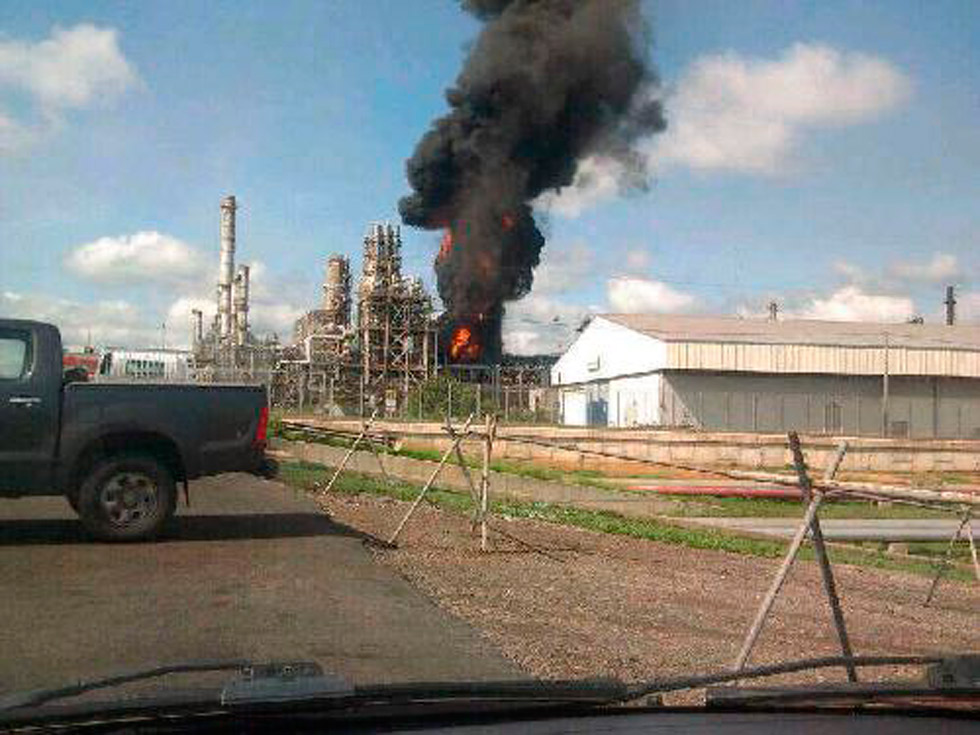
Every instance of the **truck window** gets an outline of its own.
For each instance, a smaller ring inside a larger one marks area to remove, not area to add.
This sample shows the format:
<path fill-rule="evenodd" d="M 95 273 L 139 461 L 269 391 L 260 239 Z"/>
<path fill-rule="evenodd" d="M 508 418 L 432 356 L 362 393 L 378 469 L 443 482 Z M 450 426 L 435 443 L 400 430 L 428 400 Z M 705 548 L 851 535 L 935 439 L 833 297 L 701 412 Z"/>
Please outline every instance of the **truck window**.
<path fill-rule="evenodd" d="M 23 377 L 28 370 L 30 349 L 30 337 L 27 333 L 8 330 L 0 330 L 0 380 L 14 380 Z"/>

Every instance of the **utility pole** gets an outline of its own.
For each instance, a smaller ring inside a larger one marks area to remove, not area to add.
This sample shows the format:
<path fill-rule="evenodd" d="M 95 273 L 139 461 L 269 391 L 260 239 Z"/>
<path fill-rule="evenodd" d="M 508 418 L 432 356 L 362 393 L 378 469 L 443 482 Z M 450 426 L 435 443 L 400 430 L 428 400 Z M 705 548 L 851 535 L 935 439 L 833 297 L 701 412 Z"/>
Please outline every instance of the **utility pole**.
<path fill-rule="evenodd" d="M 944 302 L 946 309 L 946 323 L 949 327 L 955 324 L 955 308 L 957 302 L 955 296 L 955 286 L 949 284 L 946 291 L 946 299 Z"/>

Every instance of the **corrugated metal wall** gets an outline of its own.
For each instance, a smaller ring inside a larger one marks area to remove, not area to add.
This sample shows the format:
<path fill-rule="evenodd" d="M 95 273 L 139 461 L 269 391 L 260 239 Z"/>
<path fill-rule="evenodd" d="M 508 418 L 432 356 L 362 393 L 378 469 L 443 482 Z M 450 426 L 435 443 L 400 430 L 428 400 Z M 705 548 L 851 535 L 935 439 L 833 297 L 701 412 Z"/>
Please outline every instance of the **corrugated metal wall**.
<path fill-rule="evenodd" d="M 880 375 L 885 371 L 886 347 L 844 345 L 830 346 L 799 344 L 767 344 L 677 341 L 667 343 L 666 368 L 681 370 L 747 371 L 765 373 L 830 373 L 844 375 Z M 892 375 L 980 377 L 980 351 L 912 348 L 892 345 L 887 348 L 888 373 Z"/>
<path fill-rule="evenodd" d="M 692 426 L 707 430 L 761 432 L 782 432 L 790 430 L 812 433 L 876 436 L 882 435 L 882 378 L 860 376 L 769 375 L 665 372 L 660 411 L 663 426 Z M 890 435 L 917 438 L 980 438 L 980 380 L 939 378 L 892 377 L 889 381 L 888 421 Z"/>

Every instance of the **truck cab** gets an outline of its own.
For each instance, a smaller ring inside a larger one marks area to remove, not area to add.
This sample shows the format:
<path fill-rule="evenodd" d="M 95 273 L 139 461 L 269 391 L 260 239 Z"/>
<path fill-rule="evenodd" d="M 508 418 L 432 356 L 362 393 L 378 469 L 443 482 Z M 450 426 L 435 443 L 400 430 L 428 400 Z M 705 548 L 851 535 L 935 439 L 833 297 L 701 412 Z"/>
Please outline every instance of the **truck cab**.
<path fill-rule="evenodd" d="M 266 389 L 259 385 L 202 385 L 189 383 L 134 381 L 71 382 L 63 376 L 61 338 L 56 326 L 28 320 L 0 319 L 0 497 L 31 495 L 64 495 L 91 534 L 104 540 L 142 540 L 158 535 L 176 511 L 177 485 L 204 475 L 240 471 L 268 473 L 270 465 L 265 456 L 268 407 Z"/>
<path fill-rule="evenodd" d="M 60 336 L 56 327 L 35 322 L 0 319 L 0 491 L 18 489 L 35 492 L 51 482 L 52 463 L 57 453 L 62 373 L 60 361 L 43 360 L 44 356 L 61 354 Z"/>

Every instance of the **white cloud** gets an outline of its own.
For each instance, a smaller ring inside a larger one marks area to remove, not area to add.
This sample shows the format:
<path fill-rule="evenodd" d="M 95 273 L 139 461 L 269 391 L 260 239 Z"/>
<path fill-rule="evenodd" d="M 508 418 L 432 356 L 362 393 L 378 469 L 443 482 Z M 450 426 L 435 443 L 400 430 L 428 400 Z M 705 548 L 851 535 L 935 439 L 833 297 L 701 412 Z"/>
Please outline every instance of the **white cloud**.
<path fill-rule="evenodd" d="M 282 302 L 262 301 L 253 301 L 251 305 L 250 318 L 253 333 L 260 335 L 275 333 L 284 342 L 288 342 L 292 339 L 294 324 L 298 318 L 312 307 L 298 307 L 292 304 Z"/>
<path fill-rule="evenodd" d="M 576 335 L 575 331 L 589 312 L 595 310 L 583 306 L 568 304 L 548 296 L 535 292 L 521 300 L 507 305 L 503 327 L 504 348 L 508 353 L 520 355 L 545 354 L 555 354 L 564 350 Z"/>
<path fill-rule="evenodd" d="M 915 305 L 910 297 L 867 293 L 857 286 L 842 287 L 825 298 L 818 297 L 812 298 L 799 309 L 792 312 L 787 311 L 788 315 L 812 319 L 840 321 L 862 321 L 903 322 L 915 314 Z"/>
<path fill-rule="evenodd" d="M 855 284 L 867 281 L 868 277 L 864 269 L 857 265 L 845 260 L 838 260 L 833 263 L 833 270 L 844 278 L 846 282 Z"/>
<path fill-rule="evenodd" d="M 125 284 L 141 282 L 169 283 L 193 278 L 202 275 L 203 259 L 199 253 L 184 242 L 170 236 L 154 231 L 142 231 L 134 234 L 102 238 L 76 247 L 65 259 L 66 266 L 76 274 L 91 281 L 106 284 Z"/>
<path fill-rule="evenodd" d="M 590 156 L 580 162 L 573 183 L 557 192 L 548 190 L 535 201 L 535 206 L 568 218 L 577 218 L 582 212 L 614 197 L 621 193 L 625 169 L 619 161 L 608 157 Z"/>
<path fill-rule="evenodd" d="M 55 28 L 48 39 L 34 43 L 15 40 L 0 40 L 0 85 L 16 88 L 30 93 L 46 108 L 51 109 L 87 106 L 96 102 L 103 103 L 119 95 L 138 82 L 137 74 L 119 48 L 117 30 L 87 24 L 81 24 L 69 29 Z"/>
<path fill-rule="evenodd" d="M 189 348 L 191 341 L 191 334 L 193 329 L 192 312 L 195 309 L 202 311 L 203 317 L 203 329 L 207 333 L 216 312 L 216 301 L 213 297 L 209 299 L 190 296 L 181 296 L 173 302 L 167 310 L 165 317 L 170 342 L 174 347 Z"/>
<path fill-rule="evenodd" d="M 0 109 L 0 154 L 12 153 L 23 149 L 32 143 L 35 136 L 34 132 L 6 115 Z"/>
<path fill-rule="evenodd" d="M 93 343 L 107 345 L 159 345 L 161 337 L 160 325 L 149 323 L 136 306 L 124 300 L 103 300 L 92 303 L 82 303 L 68 299 L 44 295 L 28 295 L 7 291 L 0 294 L 0 316 L 34 319 L 55 324 L 61 331 L 65 345 L 86 345 L 90 337 Z"/>
<path fill-rule="evenodd" d="M 648 154 L 665 163 L 672 162 L 703 170 L 715 169 L 757 173 L 776 173 L 784 166 L 806 129 L 865 122 L 903 103 L 912 94 L 910 78 L 886 60 L 863 53 L 841 51 L 827 45 L 798 43 L 789 48 L 776 60 L 753 59 L 730 53 L 699 58 L 681 77 L 672 96 L 667 98 L 668 130 L 653 142 Z"/>
<path fill-rule="evenodd" d="M 120 49 L 116 29 L 80 24 L 70 28 L 54 28 L 48 38 L 37 42 L 0 38 L 0 94 L 5 92 L 28 99 L 33 112 L 39 113 L 41 120 L 32 123 L 25 120 L 14 120 L 0 110 L 0 153 L 20 151 L 36 140 L 45 128 L 59 125 L 65 111 L 109 104 L 129 89 L 140 83 L 137 73 Z"/>
<path fill-rule="evenodd" d="M 618 277 L 610 279 L 607 283 L 607 297 L 611 311 L 622 313 L 675 313 L 689 310 L 695 307 L 696 300 L 693 295 L 678 291 L 663 282 L 639 277 Z"/>
<path fill-rule="evenodd" d="M 272 277 L 262 261 L 253 261 L 248 264 L 250 268 L 250 301 L 249 320 L 253 334 L 260 337 L 274 333 L 284 342 L 291 340 L 295 320 L 315 305 L 312 304 L 298 305 L 290 299 L 284 298 L 284 294 L 296 293 L 294 289 Z M 189 345 L 192 323 L 192 309 L 202 310 L 205 332 L 209 329 L 216 311 L 216 302 L 212 287 L 215 275 L 209 272 L 197 284 L 172 302 L 166 311 L 166 319 L 181 346 Z"/>
<path fill-rule="evenodd" d="M 535 269 L 533 289 L 537 295 L 564 293 L 586 282 L 593 273 L 594 267 L 594 257 L 592 252 L 582 241 L 565 247 L 559 244 L 553 244 L 545 247 L 540 265 Z"/>
<path fill-rule="evenodd" d="M 588 209 L 637 186 L 639 169 L 663 169 L 672 164 L 703 170 L 725 170 L 756 174 L 775 174 L 784 170 L 807 130 L 863 123 L 903 104 L 911 95 L 912 83 L 905 74 L 886 59 L 859 52 L 843 51 L 822 43 L 796 43 L 775 59 L 752 58 L 733 53 L 699 57 L 685 70 L 664 99 L 668 129 L 639 143 L 639 155 L 645 166 L 628 167 L 612 157 L 590 156 L 581 162 L 572 185 L 557 192 L 546 192 L 534 204 L 563 217 L 575 218 Z M 656 88 L 647 93 L 663 95 Z"/>
<path fill-rule="evenodd" d="M 911 261 L 899 261 L 889 266 L 888 273 L 893 277 L 904 281 L 933 284 L 948 281 L 954 281 L 960 278 L 963 273 L 956 255 L 938 252 L 933 254 L 932 259 L 925 263 L 919 263 Z"/>

